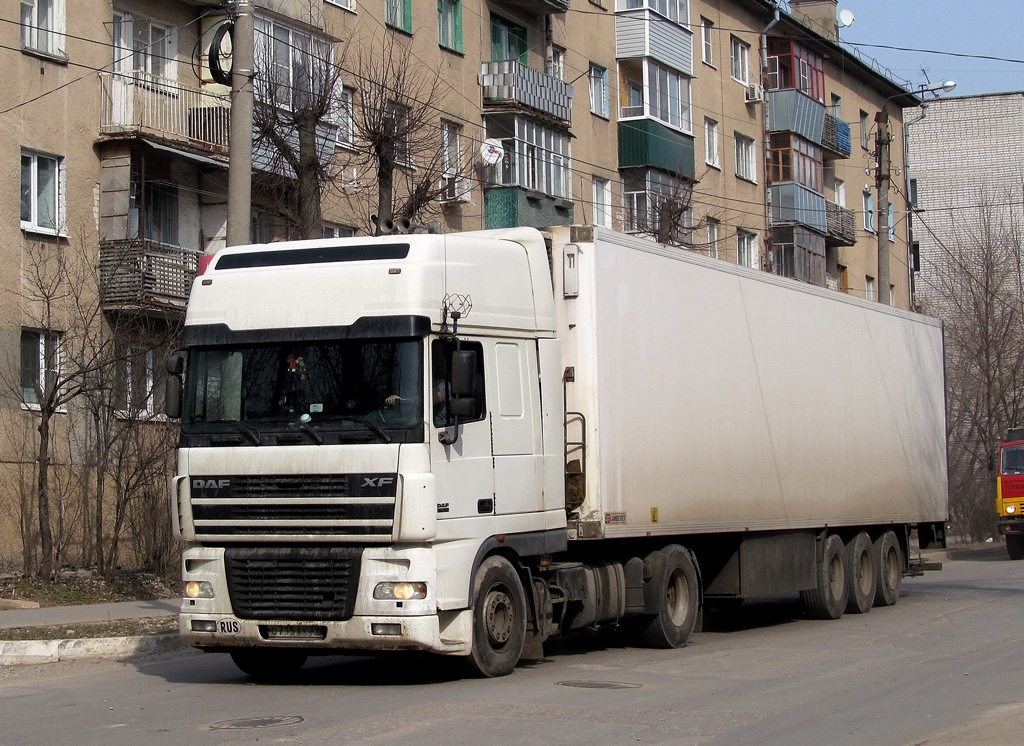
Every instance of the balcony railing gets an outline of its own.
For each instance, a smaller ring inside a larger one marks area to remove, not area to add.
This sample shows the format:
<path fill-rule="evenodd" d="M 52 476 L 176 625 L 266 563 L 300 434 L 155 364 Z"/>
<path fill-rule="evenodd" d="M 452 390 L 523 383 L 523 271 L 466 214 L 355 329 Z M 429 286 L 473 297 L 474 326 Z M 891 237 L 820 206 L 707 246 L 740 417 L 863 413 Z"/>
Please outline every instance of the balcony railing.
<path fill-rule="evenodd" d="M 823 149 L 834 155 L 843 158 L 849 158 L 852 151 L 852 146 L 850 125 L 830 113 L 825 112 L 821 144 Z"/>
<path fill-rule="evenodd" d="M 485 103 L 515 103 L 553 117 L 562 122 L 570 122 L 571 116 L 573 89 L 570 84 L 555 77 L 528 67 L 517 61 L 486 62 L 482 64 L 479 82 L 483 89 L 483 96 Z"/>
<path fill-rule="evenodd" d="M 833 202 L 825 200 L 826 213 L 827 235 L 829 243 L 851 246 L 856 243 L 856 226 L 855 215 L 852 210 L 841 207 Z"/>
<path fill-rule="evenodd" d="M 229 143 L 229 127 L 230 111 L 227 98 L 206 93 L 197 89 L 184 87 L 176 81 L 158 77 L 141 72 L 118 73 L 100 72 L 101 97 L 100 130 L 102 134 L 147 133 L 166 139 L 181 141 L 226 153 Z"/>
<path fill-rule="evenodd" d="M 105 309 L 129 308 L 142 309 L 184 310 L 189 292 L 197 271 L 199 251 L 159 243 L 143 239 L 114 240 L 100 243 L 100 273 Z"/>

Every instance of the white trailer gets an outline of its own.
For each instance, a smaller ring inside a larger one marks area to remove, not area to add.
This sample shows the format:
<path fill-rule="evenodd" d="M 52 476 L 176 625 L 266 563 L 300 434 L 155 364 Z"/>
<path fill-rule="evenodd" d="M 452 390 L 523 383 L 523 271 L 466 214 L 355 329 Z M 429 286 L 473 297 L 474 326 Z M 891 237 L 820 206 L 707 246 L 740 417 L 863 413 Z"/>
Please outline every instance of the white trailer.
<path fill-rule="evenodd" d="M 946 475 L 942 336 L 940 322 L 602 229 L 563 226 L 544 235 L 532 229 L 318 241 L 227 249 L 219 253 L 193 287 L 182 345 L 188 356 L 178 474 L 174 482 L 176 529 L 185 542 L 181 633 L 196 648 L 230 652 L 241 669 L 258 676 L 300 666 L 307 655 L 349 649 L 419 649 L 464 657 L 480 675 L 504 675 L 552 635 L 601 624 L 627 625 L 647 646 L 682 646 L 696 627 L 704 597 L 737 599 L 800 591 L 810 616 L 830 618 L 896 602 L 912 529 L 923 547 L 945 543 Z M 172 413 L 181 400 L 182 358 L 174 359 L 168 397 Z"/>

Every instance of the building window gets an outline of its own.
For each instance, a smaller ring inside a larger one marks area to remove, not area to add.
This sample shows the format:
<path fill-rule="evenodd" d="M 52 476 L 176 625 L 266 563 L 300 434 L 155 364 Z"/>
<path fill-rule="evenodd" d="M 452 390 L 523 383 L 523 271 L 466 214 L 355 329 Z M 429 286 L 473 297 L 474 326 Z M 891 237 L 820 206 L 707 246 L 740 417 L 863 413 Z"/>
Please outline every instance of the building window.
<path fill-rule="evenodd" d="M 845 182 L 837 177 L 834 181 L 834 186 L 835 204 L 840 207 L 846 207 L 846 191 Z"/>
<path fill-rule="evenodd" d="M 870 276 L 865 276 L 865 298 L 871 301 L 875 301 L 875 278 Z"/>
<path fill-rule="evenodd" d="M 757 179 L 756 160 L 756 149 L 754 140 L 738 133 L 734 133 L 735 151 L 735 168 L 737 177 L 756 183 Z"/>
<path fill-rule="evenodd" d="M 842 119 L 842 97 L 832 92 L 831 97 L 831 114 L 838 119 Z"/>
<path fill-rule="evenodd" d="M 731 74 L 732 78 L 746 85 L 749 83 L 749 59 L 750 45 L 742 41 L 733 35 L 731 38 Z"/>
<path fill-rule="evenodd" d="M 565 49 L 556 45 L 551 44 L 548 49 L 548 57 L 546 67 L 547 74 L 559 80 L 565 80 L 564 70 L 565 58 Z"/>
<path fill-rule="evenodd" d="M 493 167 L 491 179 L 501 185 L 517 186 L 541 192 L 554 197 L 571 198 L 571 173 L 570 138 L 568 134 L 525 117 L 517 116 L 511 120 L 497 117 L 488 118 L 487 135 L 501 140 L 505 155 L 502 160 Z"/>
<path fill-rule="evenodd" d="M 20 224 L 22 229 L 31 232 L 59 235 L 63 233 L 64 223 L 64 163 L 62 158 L 24 151 L 21 155 L 21 191 Z"/>
<path fill-rule="evenodd" d="M 441 121 L 441 153 L 442 185 L 443 193 L 441 197 L 441 202 L 466 201 L 470 200 L 471 186 L 471 179 L 464 177 L 461 144 L 461 126 L 453 122 Z"/>
<path fill-rule="evenodd" d="M 717 258 L 718 254 L 719 228 L 719 221 L 709 218 L 707 221 L 707 252 L 709 257 Z"/>
<path fill-rule="evenodd" d="M 648 7 L 663 16 L 675 22 L 686 25 L 688 21 L 688 8 L 689 0 L 618 0 L 616 5 L 617 10 L 634 9 Z"/>
<path fill-rule="evenodd" d="M 332 223 L 325 222 L 323 225 L 323 237 L 328 239 L 339 238 L 347 238 L 355 236 L 355 229 L 353 228 Z"/>
<path fill-rule="evenodd" d="M 741 230 L 737 230 L 737 264 L 747 267 L 758 268 L 757 253 L 757 238 L 756 234 Z"/>
<path fill-rule="evenodd" d="M 909 195 L 909 201 L 913 209 L 919 209 L 918 198 L 919 193 L 918 188 L 918 178 L 910 178 L 908 183 Z"/>
<path fill-rule="evenodd" d="M 178 191 L 176 186 L 157 182 L 146 182 L 143 189 L 144 201 L 144 238 L 149 241 L 169 246 L 179 246 L 178 227 L 179 223 L 178 204 Z"/>
<path fill-rule="evenodd" d="M 491 61 L 501 61 L 514 60 L 526 65 L 528 60 L 527 32 L 525 27 L 520 26 L 497 15 L 491 14 Z"/>
<path fill-rule="evenodd" d="M 177 74 L 176 67 L 176 47 L 175 36 L 168 26 L 160 24 L 116 10 L 113 15 L 114 71 L 121 73 L 131 73 L 134 78 L 175 79 Z"/>
<path fill-rule="evenodd" d="M 389 106 L 389 123 L 391 127 L 391 137 L 395 147 L 394 155 L 395 163 L 402 166 L 411 166 L 410 133 L 410 109 L 406 106 L 393 102 Z"/>
<path fill-rule="evenodd" d="M 117 358 L 113 393 L 115 410 L 122 416 L 152 416 L 157 410 L 156 394 L 164 389 L 155 385 L 154 351 L 132 346 L 119 349 Z"/>
<path fill-rule="evenodd" d="M 612 224 L 611 209 L 611 185 L 609 180 L 595 176 L 593 176 L 593 185 L 594 225 L 611 228 Z"/>
<path fill-rule="evenodd" d="M 64 21 L 65 15 L 64 0 L 20 0 L 21 42 L 22 48 L 54 56 L 64 56 Z"/>
<path fill-rule="evenodd" d="M 710 66 L 714 66 L 713 51 L 713 43 L 712 39 L 714 24 L 706 18 L 701 17 L 702 62 Z"/>
<path fill-rule="evenodd" d="M 863 226 L 866 231 L 874 232 L 875 228 L 874 213 L 874 197 L 872 193 L 865 191 L 863 194 Z"/>
<path fill-rule="evenodd" d="M 866 150 L 870 150 L 870 125 L 869 114 L 863 110 L 859 110 L 860 118 L 861 142 L 862 148 Z"/>
<path fill-rule="evenodd" d="M 609 118 L 609 90 L 608 69 L 591 62 L 589 75 L 590 103 L 590 109 L 592 113 L 605 118 Z"/>
<path fill-rule="evenodd" d="M 463 49 L 462 28 L 462 0 L 438 0 L 439 46 L 461 53 Z"/>
<path fill-rule="evenodd" d="M 716 168 L 720 168 L 719 151 L 719 147 L 718 122 L 709 118 L 705 118 L 704 126 L 705 138 L 705 160 L 707 164 Z"/>
<path fill-rule="evenodd" d="M 820 193 L 823 193 L 823 164 L 821 148 L 800 136 L 787 133 L 771 135 L 770 168 L 770 178 L 772 182 L 795 182 Z"/>
<path fill-rule="evenodd" d="M 692 132 L 690 105 L 690 79 L 680 73 L 649 60 L 645 60 L 650 88 L 649 105 L 649 116 L 687 132 Z"/>
<path fill-rule="evenodd" d="M 628 232 L 645 232 L 657 235 L 659 240 L 692 243 L 692 211 L 687 205 L 690 200 L 689 188 L 682 180 L 656 169 L 629 173 L 623 178 L 624 230 Z M 661 226 L 662 218 L 667 215 L 673 219 L 673 225 Z"/>
<path fill-rule="evenodd" d="M 324 0 L 325 3 L 331 4 L 350 10 L 354 10 L 354 0 Z"/>
<path fill-rule="evenodd" d="M 21 333 L 20 348 L 20 384 L 23 403 L 37 408 L 41 400 L 50 394 L 53 387 L 56 383 L 59 370 L 60 342 L 60 334 L 55 332 L 46 332 L 22 329 Z"/>
<path fill-rule="evenodd" d="M 888 214 L 887 218 L 888 230 L 888 235 L 889 241 L 895 242 L 895 228 L 894 205 L 890 202 L 888 205 Z"/>
<path fill-rule="evenodd" d="M 824 61 L 821 55 L 816 54 L 797 42 L 783 37 L 770 37 L 768 41 L 768 50 L 766 87 L 771 90 L 788 89 L 799 90 L 824 104 Z"/>
<path fill-rule="evenodd" d="M 385 0 L 385 21 L 387 25 L 410 34 L 412 33 L 412 23 L 411 0 Z"/>
<path fill-rule="evenodd" d="M 354 111 L 353 107 L 354 89 L 343 87 L 339 94 L 337 104 L 338 122 L 336 145 L 349 148 L 354 147 Z"/>
<path fill-rule="evenodd" d="M 772 255 L 775 274 L 822 287 L 826 286 L 826 249 L 824 236 L 799 226 L 779 226 L 774 229 L 772 244 Z"/>
<path fill-rule="evenodd" d="M 262 72 L 255 78 L 256 94 L 263 102 L 275 101 L 282 106 L 299 108 L 314 94 L 314 87 L 326 80 L 325 76 L 317 74 L 317 70 L 331 65 L 333 58 L 332 47 L 326 39 L 314 37 L 279 23 L 263 18 L 255 18 L 254 58 L 256 67 Z"/>

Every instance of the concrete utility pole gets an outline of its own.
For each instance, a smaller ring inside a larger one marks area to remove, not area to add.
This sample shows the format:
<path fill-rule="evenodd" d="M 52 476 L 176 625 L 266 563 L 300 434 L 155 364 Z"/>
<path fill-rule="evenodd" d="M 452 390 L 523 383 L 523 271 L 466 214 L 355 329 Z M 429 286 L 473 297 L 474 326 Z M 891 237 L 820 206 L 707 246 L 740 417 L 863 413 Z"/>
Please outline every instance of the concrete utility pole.
<path fill-rule="evenodd" d="M 230 119 L 230 155 L 228 175 L 227 245 L 232 246 L 250 243 L 252 152 L 254 53 L 254 21 L 252 0 L 234 0 L 235 12 L 234 27 L 232 37 L 232 95 Z"/>
<path fill-rule="evenodd" d="M 876 181 L 878 195 L 875 226 L 877 241 L 877 276 L 876 281 L 878 302 L 891 305 L 890 288 L 890 267 L 889 222 L 888 218 L 889 208 L 889 185 L 891 176 L 890 153 L 892 138 L 889 128 L 888 108 L 884 104 L 882 109 L 876 116 L 877 127 L 876 138 L 876 155 L 878 162 Z"/>

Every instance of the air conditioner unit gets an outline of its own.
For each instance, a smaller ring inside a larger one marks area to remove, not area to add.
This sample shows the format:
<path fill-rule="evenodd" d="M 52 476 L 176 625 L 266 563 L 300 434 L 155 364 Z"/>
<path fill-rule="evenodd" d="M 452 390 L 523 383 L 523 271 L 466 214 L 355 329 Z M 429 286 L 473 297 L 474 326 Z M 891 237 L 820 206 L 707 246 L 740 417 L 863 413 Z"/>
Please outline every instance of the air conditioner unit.
<path fill-rule="evenodd" d="M 440 201 L 445 203 L 454 202 L 469 202 L 471 195 L 471 183 L 469 179 L 462 177 L 451 176 L 443 178 L 443 193 Z"/>
<path fill-rule="evenodd" d="M 764 97 L 764 90 L 762 86 L 758 84 L 751 84 L 746 87 L 745 96 L 745 103 L 757 103 L 763 101 Z"/>

